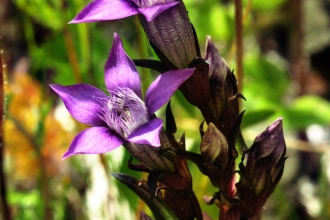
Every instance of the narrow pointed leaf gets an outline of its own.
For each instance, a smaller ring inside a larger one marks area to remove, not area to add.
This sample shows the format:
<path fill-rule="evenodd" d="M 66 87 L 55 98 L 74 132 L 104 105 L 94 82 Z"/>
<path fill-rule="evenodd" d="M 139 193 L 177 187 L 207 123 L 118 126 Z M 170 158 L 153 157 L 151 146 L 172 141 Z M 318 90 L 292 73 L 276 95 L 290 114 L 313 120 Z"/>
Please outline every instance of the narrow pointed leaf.
<path fill-rule="evenodd" d="M 139 196 L 142 200 L 146 203 L 153 213 L 156 219 L 163 220 L 171 219 L 176 220 L 178 219 L 175 215 L 170 209 L 162 200 L 157 197 L 156 197 L 152 199 L 150 195 L 148 187 L 145 181 L 139 180 L 135 178 L 125 174 L 117 173 L 112 173 L 112 177 L 113 176 L 117 179 L 123 183 Z"/>

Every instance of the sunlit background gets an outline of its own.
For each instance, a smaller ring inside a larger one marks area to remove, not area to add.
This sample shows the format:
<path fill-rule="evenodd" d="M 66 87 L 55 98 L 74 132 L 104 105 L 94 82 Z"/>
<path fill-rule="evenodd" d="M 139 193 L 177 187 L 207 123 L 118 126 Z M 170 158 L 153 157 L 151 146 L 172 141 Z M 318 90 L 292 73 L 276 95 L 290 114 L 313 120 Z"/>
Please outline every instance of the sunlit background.
<path fill-rule="evenodd" d="M 136 17 L 132 17 L 118 21 L 83 24 L 66 24 L 90 1 L 82 0 L 1 0 L 0 7 L 1 48 L 5 69 L 6 113 L 4 127 L 4 165 L 7 199 L 12 219 L 82 220 L 87 219 L 138 219 L 140 209 L 151 215 L 145 204 L 132 192 L 111 176 L 111 172 L 122 172 L 141 178 L 147 177 L 127 168 L 127 162 L 130 156 L 123 147 L 102 155 L 79 155 L 63 160 L 61 158 L 75 135 L 86 127 L 72 119 L 63 104 L 49 87 L 50 82 L 68 85 L 85 82 L 104 89 L 103 68 L 111 47 L 113 32 L 117 32 L 123 38 L 125 50 L 131 58 L 156 58 Z M 242 126 L 245 139 L 249 147 L 257 135 L 279 116 L 283 116 L 288 156 L 283 177 L 279 185 L 266 204 L 263 211 L 263 219 L 330 219 L 330 47 L 330 0 L 245 0 L 243 5 L 244 65 L 243 94 L 248 101 L 242 103 L 242 110 L 246 110 Z M 230 0 L 184 0 L 191 20 L 195 27 L 203 55 L 206 35 L 211 35 L 219 51 L 232 69 L 236 69 L 235 50 L 234 2 Z M 179 129 L 177 137 L 186 132 L 188 150 L 198 152 L 200 140 L 198 128 L 203 119 L 198 111 L 185 101 L 178 91 L 172 99 L 173 112 Z M 202 195 L 213 195 L 216 191 L 206 176 L 202 176 L 195 165 L 189 163 L 194 181 L 193 186 L 204 211 L 215 219 L 218 215 L 218 208 L 204 204 Z M 146 89 L 157 73 L 144 69 L 138 69 Z M 161 109 L 156 115 L 163 118 L 165 109 Z"/>

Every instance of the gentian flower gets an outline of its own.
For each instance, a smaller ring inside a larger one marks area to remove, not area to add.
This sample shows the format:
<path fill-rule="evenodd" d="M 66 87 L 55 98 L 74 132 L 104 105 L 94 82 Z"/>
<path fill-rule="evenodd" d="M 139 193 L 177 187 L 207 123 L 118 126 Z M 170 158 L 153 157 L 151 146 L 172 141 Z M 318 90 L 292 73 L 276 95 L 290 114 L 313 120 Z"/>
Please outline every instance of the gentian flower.
<path fill-rule="evenodd" d="M 91 22 L 120 19 L 134 15 L 138 15 L 141 23 L 155 51 L 161 60 L 171 69 L 178 69 L 187 68 L 189 63 L 195 58 L 200 56 L 200 54 L 197 37 L 191 24 L 185 7 L 182 0 L 94 0 L 85 7 L 70 23 L 74 23 Z"/>
<path fill-rule="evenodd" d="M 63 157 L 64 158 L 77 154 L 96 154 L 108 152 L 118 147 L 127 141 L 138 144 L 148 144 L 156 147 L 160 145 L 159 134 L 163 123 L 161 119 L 155 117 L 154 113 L 165 104 L 185 80 L 193 73 L 194 69 L 188 69 L 168 71 L 157 77 L 155 81 L 151 84 L 145 95 L 145 102 L 142 100 L 140 79 L 136 68 L 132 60 L 128 57 L 123 48 L 122 42 L 119 36 L 115 32 L 112 48 L 108 59 L 105 65 L 105 83 L 109 96 L 101 90 L 93 86 L 86 84 L 78 84 L 69 86 L 65 86 L 54 84 L 50 86 L 62 99 L 66 107 L 72 116 L 79 122 L 93 126 L 83 131 L 75 137 L 68 150 Z"/>

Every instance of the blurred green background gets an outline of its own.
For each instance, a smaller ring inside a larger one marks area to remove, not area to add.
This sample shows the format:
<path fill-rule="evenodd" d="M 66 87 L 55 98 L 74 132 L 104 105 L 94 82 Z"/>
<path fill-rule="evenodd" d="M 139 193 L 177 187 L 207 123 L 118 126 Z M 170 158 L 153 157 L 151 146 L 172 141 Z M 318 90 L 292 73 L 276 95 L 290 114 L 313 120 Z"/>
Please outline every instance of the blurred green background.
<path fill-rule="evenodd" d="M 156 59 L 136 16 L 117 21 L 81 24 L 66 24 L 90 1 L 78 0 L 67 1 L 63 0 L 2 0 L 0 4 L 1 44 L 6 76 L 6 113 L 4 127 L 4 162 L 8 201 L 12 219 L 52 219 L 56 220 L 87 219 L 138 219 L 140 209 L 151 212 L 132 192 L 112 177 L 109 172 L 124 172 L 139 178 L 147 176 L 127 169 L 127 161 L 130 156 L 122 147 L 103 155 L 78 155 L 62 161 L 61 157 L 76 134 L 85 127 L 73 120 L 56 95 L 49 89 L 48 84 L 55 83 L 66 85 L 85 82 L 104 89 L 103 68 L 111 47 L 114 32 L 118 32 L 124 42 L 125 50 L 132 59 L 145 58 Z M 244 0 L 243 4 L 244 64 L 244 79 L 239 79 L 243 86 L 242 94 L 247 98 L 241 109 L 246 111 L 242 126 L 245 139 L 249 147 L 256 136 L 278 117 L 283 117 L 287 146 L 287 160 L 283 179 L 264 207 L 263 219 L 330 219 L 330 120 L 330 21 L 330 2 L 326 0 Z M 232 0 L 184 0 L 190 18 L 196 30 L 203 54 L 206 36 L 210 34 L 219 51 L 232 69 L 236 69 L 235 51 L 235 6 Z M 197 153 L 200 141 L 198 127 L 202 120 L 200 113 L 185 101 L 178 91 L 173 98 L 171 104 L 179 129 L 177 137 L 186 132 L 188 149 Z M 189 163 L 194 181 L 193 186 L 204 211 L 215 219 L 218 215 L 218 208 L 204 204 L 202 197 L 216 192 L 207 177 L 201 175 L 195 165 Z M 158 73 L 139 68 L 144 90 Z M 156 114 L 164 119 L 164 108 Z"/>

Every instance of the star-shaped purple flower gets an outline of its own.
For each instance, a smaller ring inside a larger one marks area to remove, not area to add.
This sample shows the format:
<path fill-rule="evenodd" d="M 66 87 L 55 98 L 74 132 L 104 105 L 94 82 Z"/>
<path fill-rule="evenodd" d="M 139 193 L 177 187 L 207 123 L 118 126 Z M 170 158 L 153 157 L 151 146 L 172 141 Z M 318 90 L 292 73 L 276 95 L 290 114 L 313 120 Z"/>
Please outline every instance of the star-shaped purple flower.
<path fill-rule="evenodd" d="M 160 146 L 159 135 L 163 123 L 161 119 L 155 117 L 154 113 L 166 103 L 185 80 L 193 73 L 194 69 L 175 70 L 166 72 L 158 76 L 148 89 L 145 96 L 145 102 L 142 101 L 140 77 L 133 62 L 125 52 L 120 37 L 115 32 L 112 48 L 108 59 L 105 65 L 105 83 L 109 96 L 101 90 L 93 86 L 86 84 L 79 84 L 68 86 L 64 86 L 56 84 L 50 85 L 53 90 L 61 97 L 66 107 L 72 116 L 81 123 L 87 124 L 93 126 L 78 134 L 72 142 L 68 150 L 63 157 L 64 158 L 77 154 L 98 154 L 110 151 L 118 147 L 127 141 L 138 144 L 148 144 L 156 147 Z"/>

